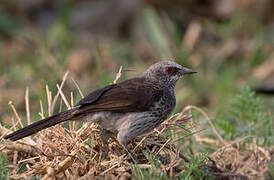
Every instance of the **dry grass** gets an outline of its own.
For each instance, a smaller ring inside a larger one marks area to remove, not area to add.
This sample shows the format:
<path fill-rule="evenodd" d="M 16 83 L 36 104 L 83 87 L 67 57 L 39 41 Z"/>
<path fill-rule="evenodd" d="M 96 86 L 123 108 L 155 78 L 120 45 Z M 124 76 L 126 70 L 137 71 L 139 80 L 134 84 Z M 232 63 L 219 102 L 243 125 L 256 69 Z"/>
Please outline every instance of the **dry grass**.
<path fill-rule="evenodd" d="M 227 177 L 241 177 L 247 179 L 265 179 L 265 176 L 268 171 L 268 166 L 266 165 L 270 162 L 273 162 L 274 158 L 273 159 L 274 148 L 266 148 L 260 147 L 255 143 L 249 144 L 244 148 L 240 148 L 240 142 L 247 138 L 252 138 L 250 137 L 246 137 L 235 141 L 227 145 L 222 147 L 212 154 L 209 159 L 206 163 L 209 167 L 214 165 L 216 171 L 214 172 L 216 176 Z"/>
<path fill-rule="evenodd" d="M 69 122 L 68 128 L 58 125 L 44 130 L 38 133 L 34 136 L 28 137 L 15 142 L 6 141 L 0 144 L 0 148 L 8 157 L 10 161 L 9 169 L 11 179 L 24 179 L 31 176 L 39 175 L 44 179 L 50 179 L 54 178 L 61 179 L 89 179 L 93 178 L 100 179 L 128 179 L 132 177 L 131 165 L 133 164 L 131 159 L 127 156 L 124 150 L 115 139 L 110 139 L 107 146 L 103 144 L 100 138 L 100 129 L 95 123 L 84 123 L 80 128 L 76 122 Z M 166 173 L 170 177 L 176 177 L 176 175 L 184 171 L 182 165 L 189 162 L 189 158 L 184 156 L 181 152 L 181 147 L 178 142 L 187 136 L 193 135 L 194 140 L 195 140 L 203 145 L 204 142 L 220 148 L 214 152 L 202 166 L 210 171 L 216 177 L 241 177 L 250 179 L 257 178 L 262 179 L 267 169 L 267 163 L 273 160 L 274 150 L 260 147 L 254 143 L 249 145 L 244 148 L 240 148 L 239 144 L 247 138 L 253 138 L 248 137 L 230 143 L 225 141 L 219 134 L 205 112 L 194 106 L 188 106 L 179 113 L 174 115 L 164 122 L 160 127 L 150 134 L 144 137 L 138 138 L 130 144 L 131 147 L 144 164 L 140 165 L 145 168 L 151 167 L 142 151 L 146 149 L 161 160 L 162 164 L 161 170 Z M 68 109 L 73 107 L 74 102 L 72 92 L 69 102 L 62 91 L 62 87 L 67 79 L 68 73 L 66 73 L 60 86 L 57 84 L 58 92 L 56 96 L 52 99 L 52 93 L 46 86 L 47 94 L 48 113 L 52 114 L 59 96 L 61 96 L 61 101 L 64 102 Z M 199 111 L 205 120 L 207 120 L 218 139 L 210 139 L 202 135 L 200 130 L 192 121 L 192 110 Z M 23 127 L 22 117 L 21 119 L 14 106 L 10 103 L 12 109 L 15 117 L 12 128 L 8 129 L 0 125 L 1 137 L 15 130 L 18 124 Z M 29 100 L 28 87 L 26 93 L 26 106 L 27 122 L 29 125 L 30 119 Z M 41 104 L 41 110 L 40 115 L 42 119 L 46 111 Z M 114 83 L 118 80 L 122 71 L 121 67 Z M 22 173 L 18 173 L 23 164 L 26 166 Z M 80 94 L 82 93 L 78 85 L 73 81 Z M 166 132 L 171 129 L 171 136 L 166 136 Z M 178 132 L 185 132 L 186 136 L 180 136 Z"/>

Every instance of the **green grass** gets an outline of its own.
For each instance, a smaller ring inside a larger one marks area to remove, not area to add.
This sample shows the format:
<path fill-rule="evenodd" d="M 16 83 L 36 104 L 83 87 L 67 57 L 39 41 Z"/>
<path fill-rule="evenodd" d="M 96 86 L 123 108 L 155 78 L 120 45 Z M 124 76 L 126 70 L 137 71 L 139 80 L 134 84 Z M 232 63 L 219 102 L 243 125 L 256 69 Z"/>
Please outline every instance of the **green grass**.
<path fill-rule="evenodd" d="M 165 179 L 169 179 L 166 173 L 161 170 L 161 162 L 148 152 L 145 153 L 145 154 L 149 161 L 149 164 L 152 166 L 148 168 L 143 168 L 138 165 L 134 165 L 131 167 L 133 174 L 133 179 L 138 180 L 155 179 L 163 180 Z"/>
<path fill-rule="evenodd" d="M 217 125 L 220 129 L 222 134 L 227 140 L 231 140 L 248 135 L 253 136 L 258 138 L 259 145 L 274 145 L 274 137 L 273 126 L 271 117 L 263 103 L 261 99 L 257 97 L 253 91 L 248 87 L 244 87 L 239 91 L 238 95 L 231 100 L 230 104 L 227 108 L 221 109 L 217 116 L 215 121 Z"/>
<path fill-rule="evenodd" d="M 9 172 L 7 168 L 8 163 L 9 163 L 7 158 L 1 151 L 0 154 L 0 179 L 2 180 L 6 180 L 10 179 L 8 178 L 9 176 Z"/>
<path fill-rule="evenodd" d="M 189 164 L 184 165 L 184 172 L 179 175 L 179 178 L 182 179 L 187 180 L 204 179 L 209 180 L 214 178 L 212 177 L 208 171 L 208 170 L 201 168 L 201 166 L 208 156 L 209 155 L 205 153 L 201 153 L 197 155 L 192 157 Z"/>
<path fill-rule="evenodd" d="M 270 163 L 269 162 L 268 168 L 268 172 L 266 176 L 266 179 L 274 179 L 274 162 Z"/>
<path fill-rule="evenodd" d="M 175 177 L 170 178 L 167 175 L 161 168 L 162 162 L 157 159 L 149 153 L 146 153 L 146 156 L 149 161 L 149 164 L 152 166 L 148 168 L 143 168 L 139 165 L 134 165 L 131 167 L 133 174 L 133 176 L 135 180 L 158 179 L 162 180 L 173 179 L 196 180 L 194 179 L 213 179 L 213 178 L 206 169 L 201 168 L 201 166 L 208 156 L 207 154 L 203 153 L 201 153 L 191 158 L 189 163 L 187 163 L 182 167 L 177 167 L 183 170 Z"/>

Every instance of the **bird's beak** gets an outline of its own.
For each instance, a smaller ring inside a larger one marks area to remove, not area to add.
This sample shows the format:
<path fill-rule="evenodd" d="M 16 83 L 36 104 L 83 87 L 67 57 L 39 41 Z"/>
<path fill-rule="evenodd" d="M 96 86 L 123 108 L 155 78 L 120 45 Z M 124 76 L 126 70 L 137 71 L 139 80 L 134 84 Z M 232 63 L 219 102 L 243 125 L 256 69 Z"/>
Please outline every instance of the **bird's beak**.
<path fill-rule="evenodd" d="M 197 72 L 191 69 L 183 67 L 183 69 L 181 71 L 181 75 L 192 74 L 197 73 Z"/>

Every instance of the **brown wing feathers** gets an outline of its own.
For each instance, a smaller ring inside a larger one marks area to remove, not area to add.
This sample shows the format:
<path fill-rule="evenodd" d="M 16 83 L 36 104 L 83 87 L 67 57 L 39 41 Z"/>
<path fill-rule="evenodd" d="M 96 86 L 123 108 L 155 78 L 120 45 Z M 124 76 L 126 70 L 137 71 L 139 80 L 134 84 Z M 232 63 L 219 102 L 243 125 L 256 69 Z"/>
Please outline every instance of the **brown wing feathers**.
<path fill-rule="evenodd" d="M 150 88 L 154 86 L 144 83 L 144 79 L 140 78 L 135 78 L 117 84 L 103 93 L 100 98 L 95 101 L 87 106 L 89 99 L 86 99 L 86 103 L 84 100 L 76 114 L 80 113 L 105 111 L 118 112 L 129 112 L 144 111 L 148 110 L 152 103 L 153 102 L 162 95 L 162 91 L 156 91 Z M 91 98 L 93 97 L 89 95 Z"/>
<path fill-rule="evenodd" d="M 83 106 L 94 103 L 95 102 L 106 92 L 116 86 L 116 84 L 111 84 L 113 85 L 109 85 L 105 87 L 94 91 L 85 97 L 76 104 L 76 106 L 80 105 Z"/>
<path fill-rule="evenodd" d="M 65 121 L 75 119 L 80 116 L 84 114 L 98 112 L 102 111 L 121 112 L 129 112 L 144 111 L 148 110 L 152 103 L 162 96 L 163 91 L 157 91 L 150 88 L 154 87 L 145 83 L 143 78 L 135 78 L 116 84 L 107 86 L 101 89 L 94 91 L 77 103 L 77 107 L 71 110 L 65 111 L 44 119 L 34 123 L 19 130 L 11 134 L 4 137 L 6 139 L 10 139 L 14 141 L 25 137 L 33 134 L 41 130 L 52 126 Z"/>

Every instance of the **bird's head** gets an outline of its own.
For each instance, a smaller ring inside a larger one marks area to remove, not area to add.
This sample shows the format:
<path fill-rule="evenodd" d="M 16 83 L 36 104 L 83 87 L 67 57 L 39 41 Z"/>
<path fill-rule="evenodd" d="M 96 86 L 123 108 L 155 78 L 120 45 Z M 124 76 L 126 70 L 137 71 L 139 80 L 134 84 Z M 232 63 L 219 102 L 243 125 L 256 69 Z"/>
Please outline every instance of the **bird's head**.
<path fill-rule="evenodd" d="M 143 76 L 145 76 L 149 78 L 153 78 L 159 80 L 159 82 L 163 82 L 164 83 L 168 86 L 175 86 L 175 84 L 179 78 L 187 74 L 190 74 L 197 73 L 191 69 L 184 67 L 180 65 L 175 62 L 171 61 L 162 61 L 157 63 L 156 63 L 149 67 L 143 74 Z"/>

